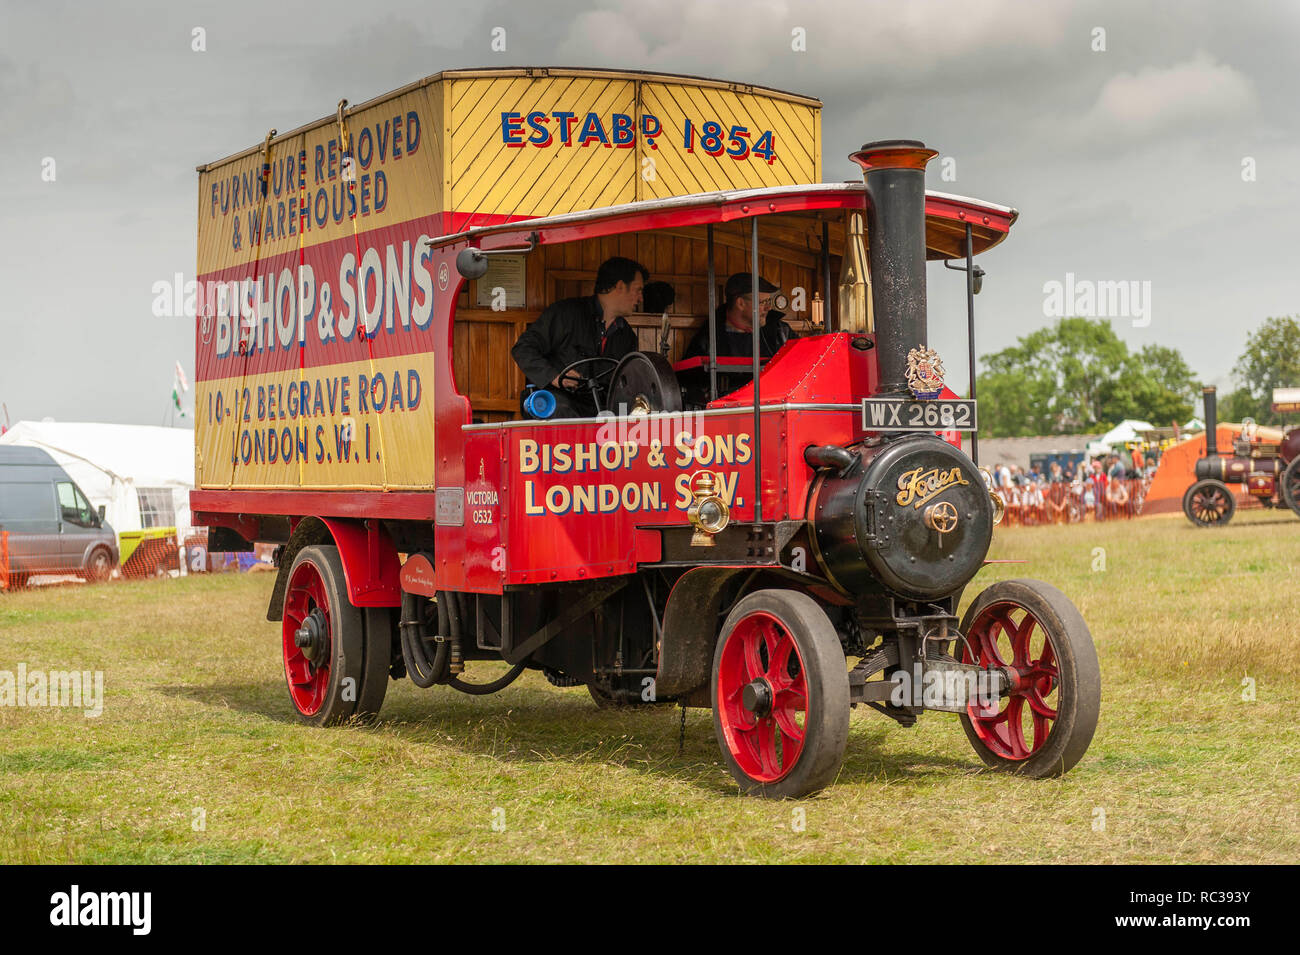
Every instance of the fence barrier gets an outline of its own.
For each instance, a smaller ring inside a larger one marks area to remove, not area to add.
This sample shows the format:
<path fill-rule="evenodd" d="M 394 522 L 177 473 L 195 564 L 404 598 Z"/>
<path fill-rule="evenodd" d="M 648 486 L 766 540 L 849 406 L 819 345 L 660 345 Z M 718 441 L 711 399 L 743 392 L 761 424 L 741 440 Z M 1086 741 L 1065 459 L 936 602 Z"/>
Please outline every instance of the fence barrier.
<path fill-rule="evenodd" d="M 1140 478 L 1093 482 L 1062 482 L 996 488 L 996 492 L 1003 500 L 1005 507 L 1004 525 L 1029 526 L 1129 519 L 1139 516 L 1151 480 Z"/>

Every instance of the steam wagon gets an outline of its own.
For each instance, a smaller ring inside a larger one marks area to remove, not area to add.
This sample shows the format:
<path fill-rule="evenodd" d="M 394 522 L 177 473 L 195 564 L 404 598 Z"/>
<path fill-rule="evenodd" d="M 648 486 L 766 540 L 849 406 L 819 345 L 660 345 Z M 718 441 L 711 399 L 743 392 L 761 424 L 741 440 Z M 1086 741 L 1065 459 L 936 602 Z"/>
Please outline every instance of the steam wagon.
<path fill-rule="evenodd" d="M 1243 430 L 1233 442 L 1232 457 L 1219 455 L 1217 428 L 1217 392 L 1215 387 L 1204 387 L 1203 394 L 1206 429 L 1206 454 L 1195 463 L 1196 481 L 1184 492 L 1183 511 L 1193 524 L 1200 527 L 1220 526 L 1228 523 L 1235 512 L 1236 499 L 1228 484 L 1240 484 L 1265 507 L 1288 507 L 1300 517 L 1300 426 L 1271 436 L 1261 434 L 1249 418 L 1243 424 Z M 1275 389 L 1273 406 L 1278 412 L 1300 411 L 1300 389 Z"/>
<path fill-rule="evenodd" d="M 285 134 L 199 170 L 198 424 L 193 509 L 217 552 L 277 542 L 278 568 L 267 617 L 280 622 L 288 700 L 302 720 L 324 726 L 378 714 L 390 679 L 473 694 L 496 692 L 530 669 L 559 687 L 586 686 L 597 706 L 673 704 L 710 708 L 724 762 L 745 793 L 795 797 L 829 785 L 839 770 L 858 703 L 909 727 L 926 709 L 955 713 L 984 763 L 1038 778 L 1066 772 L 1088 749 L 1101 704 L 1098 664 L 1087 624 L 1058 589 L 1030 579 L 992 584 L 958 617 L 962 593 L 985 564 L 997 513 L 987 477 L 960 448 L 960 431 L 976 429 L 976 405 L 943 386 L 943 360 L 927 339 L 926 261 L 963 260 L 970 303 L 980 273 L 972 259 L 1006 237 L 1018 213 L 1009 207 L 924 190 L 925 165 L 936 153 L 915 141 L 873 142 L 853 154 L 860 179 L 821 183 L 820 102 L 776 90 L 691 77 L 587 70 L 518 69 L 445 72 Z M 528 401 L 510 347 L 550 302 L 591 293 L 598 264 L 615 254 L 635 259 L 672 292 L 631 322 L 641 346 L 617 363 L 592 353 L 573 363 L 599 413 L 589 418 L 558 418 L 546 402 Z M 748 272 L 758 328 L 759 278 L 781 288 L 773 303 L 797 334 L 769 355 L 723 355 L 714 321 L 725 276 Z M 505 661 L 509 669 L 493 680 L 473 676 L 479 660 Z M 703 355 L 683 356 L 697 329 L 709 340 Z"/>

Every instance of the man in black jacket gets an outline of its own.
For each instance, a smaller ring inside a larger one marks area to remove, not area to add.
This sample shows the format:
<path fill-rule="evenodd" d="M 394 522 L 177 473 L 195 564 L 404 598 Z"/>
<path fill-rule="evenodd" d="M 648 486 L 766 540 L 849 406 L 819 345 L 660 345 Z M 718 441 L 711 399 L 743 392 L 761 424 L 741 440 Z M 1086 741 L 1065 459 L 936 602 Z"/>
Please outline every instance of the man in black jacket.
<path fill-rule="evenodd" d="M 560 374 L 569 364 L 581 359 L 603 356 L 617 361 L 638 348 L 637 334 L 625 320 L 641 303 L 643 287 L 649 277 L 645 267 L 630 258 L 614 257 L 603 262 L 598 270 L 593 295 L 566 299 L 553 303 L 520 336 L 512 349 L 512 355 L 530 384 L 553 393 L 557 401 L 556 418 L 593 416 L 597 410 L 583 379 L 612 368 L 612 364 L 592 362 L 571 371 L 561 381 Z"/>

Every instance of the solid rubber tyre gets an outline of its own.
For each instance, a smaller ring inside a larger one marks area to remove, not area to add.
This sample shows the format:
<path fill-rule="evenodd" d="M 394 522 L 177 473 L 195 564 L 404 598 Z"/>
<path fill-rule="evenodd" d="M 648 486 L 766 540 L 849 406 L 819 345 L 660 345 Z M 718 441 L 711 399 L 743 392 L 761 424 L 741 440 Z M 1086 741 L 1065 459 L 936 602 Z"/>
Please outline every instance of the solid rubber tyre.
<path fill-rule="evenodd" d="M 715 733 L 727 768 L 744 793 L 779 799 L 805 796 L 828 786 L 839 772 L 847 742 L 849 725 L 849 689 L 846 659 L 836 631 L 824 610 L 807 594 L 793 590 L 767 589 L 748 594 L 735 606 L 723 624 L 714 655 L 711 688 Z M 756 686 L 769 702 L 752 711 L 745 704 L 745 686 Z"/>
<path fill-rule="evenodd" d="M 362 655 L 363 659 L 360 686 L 354 718 L 368 720 L 377 717 L 386 695 L 393 660 L 394 618 L 397 608 L 383 607 L 369 607 L 362 610 L 364 632 Z"/>

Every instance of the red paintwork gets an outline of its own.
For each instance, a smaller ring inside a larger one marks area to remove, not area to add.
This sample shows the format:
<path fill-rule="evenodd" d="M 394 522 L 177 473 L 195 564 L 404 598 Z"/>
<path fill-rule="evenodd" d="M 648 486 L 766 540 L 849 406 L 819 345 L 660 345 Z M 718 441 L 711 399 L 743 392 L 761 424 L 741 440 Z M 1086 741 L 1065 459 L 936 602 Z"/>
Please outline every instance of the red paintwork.
<path fill-rule="evenodd" d="M 765 612 L 756 612 L 742 618 L 728 635 L 722 648 L 716 687 L 718 717 L 727 750 L 748 777 L 764 783 L 776 782 L 789 773 L 797 763 L 805 742 L 805 720 L 808 707 L 808 691 L 804 663 L 793 638 L 776 617 Z M 771 710 L 766 716 L 756 716 L 742 705 L 742 689 L 755 680 L 765 681 L 771 692 Z"/>
<path fill-rule="evenodd" d="M 962 663 L 976 662 L 986 667 L 1009 667 L 1012 672 L 1011 692 L 1000 712 L 986 713 L 973 705 L 968 708 L 968 716 L 979 738 L 990 751 L 1005 759 L 1020 761 L 1028 758 L 1043 747 L 1054 727 L 1057 709 L 1045 700 L 1060 684 L 1059 669 L 1048 632 L 1029 611 L 1017 604 L 1006 602 L 990 605 L 972 622 L 968 639 L 978 658 L 972 661 L 970 648 L 963 644 Z M 1032 722 L 1032 742 L 1025 739 L 1023 721 L 1027 705 Z M 1010 615 L 1017 609 L 1025 615 L 1018 624 Z M 1031 639 L 1037 627 L 1040 639 Z"/>
<path fill-rule="evenodd" d="M 856 336 L 849 333 L 838 333 L 789 340 L 770 360 L 760 376 L 760 393 L 764 405 L 777 402 L 833 404 L 855 403 L 874 392 L 878 381 L 874 349 L 862 350 L 850 346 L 854 338 L 874 340 L 874 335 Z M 747 382 L 742 387 L 712 403 L 709 408 L 753 407 L 753 382 Z"/>
<path fill-rule="evenodd" d="M 343 564 L 350 602 L 356 607 L 401 606 L 401 593 L 398 580 L 401 565 L 398 555 L 389 535 L 376 520 L 363 523 L 329 518 L 322 518 L 335 540 Z"/>
<path fill-rule="evenodd" d="M 191 503 L 196 526 L 226 526 L 242 533 L 241 527 L 252 533 L 257 533 L 256 519 L 242 515 L 307 515 L 352 518 L 375 516 L 392 520 L 433 521 L 435 511 L 432 492 L 334 491 L 237 489 L 198 489 L 191 492 Z"/>
<path fill-rule="evenodd" d="M 1279 453 L 1282 460 L 1288 464 L 1300 454 L 1300 427 L 1296 427 L 1286 431 L 1279 447 Z"/>

